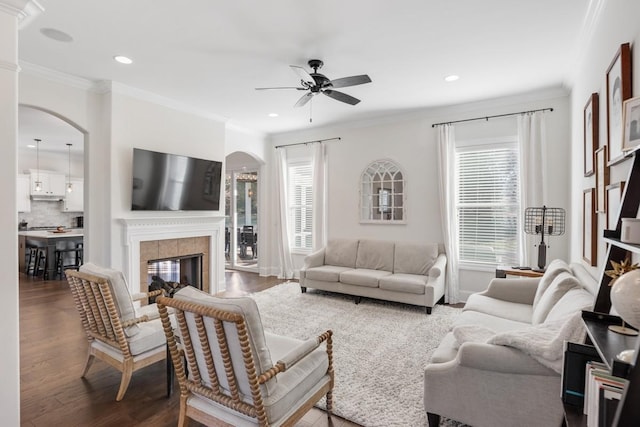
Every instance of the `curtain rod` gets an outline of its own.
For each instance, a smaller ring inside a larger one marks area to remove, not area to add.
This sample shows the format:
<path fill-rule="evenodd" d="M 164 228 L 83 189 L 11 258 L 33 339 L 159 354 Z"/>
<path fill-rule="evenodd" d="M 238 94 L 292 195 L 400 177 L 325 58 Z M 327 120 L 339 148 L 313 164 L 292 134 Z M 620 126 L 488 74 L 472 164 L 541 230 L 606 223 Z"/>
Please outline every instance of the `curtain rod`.
<path fill-rule="evenodd" d="M 341 137 L 335 137 L 333 138 L 329 138 L 325 139 L 308 141 L 304 142 L 295 143 L 275 146 L 276 149 L 284 147 L 300 145 L 307 144 L 317 143 L 335 140 L 341 140 Z"/>
<path fill-rule="evenodd" d="M 471 121 L 482 120 L 487 120 L 487 121 L 491 118 L 495 118 L 504 117 L 523 114 L 538 112 L 543 111 L 548 111 L 552 112 L 554 108 L 543 108 L 541 109 L 533 110 L 518 112 L 504 114 L 487 116 L 468 119 L 459 120 L 447 122 L 437 123 L 433 124 L 432 127 L 435 127 L 440 125 L 444 125 Z"/>

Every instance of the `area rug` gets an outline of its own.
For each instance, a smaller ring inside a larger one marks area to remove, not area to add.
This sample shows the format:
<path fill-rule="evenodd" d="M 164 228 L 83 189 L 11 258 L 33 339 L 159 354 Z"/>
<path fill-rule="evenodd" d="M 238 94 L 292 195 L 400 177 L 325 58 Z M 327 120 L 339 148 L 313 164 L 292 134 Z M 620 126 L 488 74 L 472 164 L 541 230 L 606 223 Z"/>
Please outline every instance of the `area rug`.
<path fill-rule="evenodd" d="M 356 305 L 353 297 L 309 289 L 304 295 L 298 283 L 288 282 L 250 296 L 256 300 L 265 330 L 278 334 L 304 339 L 313 337 L 328 329 L 333 330 L 334 367 L 335 379 L 333 412 L 343 418 L 364 426 L 427 426 L 427 421 L 423 403 L 423 373 L 431 354 L 451 327 L 454 318 L 459 315 L 460 309 L 439 305 L 435 306 L 431 315 L 426 315 L 425 308 L 364 298 L 360 304 Z M 456 425 L 445 420 L 442 425 Z M 324 401 L 318 405 L 324 408 Z"/>

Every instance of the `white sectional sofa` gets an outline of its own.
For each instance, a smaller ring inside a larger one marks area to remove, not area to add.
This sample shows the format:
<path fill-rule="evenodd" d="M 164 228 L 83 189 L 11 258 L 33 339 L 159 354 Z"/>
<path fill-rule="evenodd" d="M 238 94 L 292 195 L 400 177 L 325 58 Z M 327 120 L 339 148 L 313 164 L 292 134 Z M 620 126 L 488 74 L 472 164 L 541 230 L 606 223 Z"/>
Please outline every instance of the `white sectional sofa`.
<path fill-rule="evenodd" d="M 512 426 L 560 426 L 563 418 L 563 410 L 560 396 L 563 349 L 565 341 L 581 342 L 585 336 L 580 314 L 583 309 L 592 310 L 598 286 L 596 281 L 581 264 L 573 263 L 569 265 L 561 260 L 551 262 L 542 278 L 515 278 L 493 279 L 486 291 L 470 296 L 460 316 L 455 320 L 452 332 L 447 335 L 433 354 L 424 374 L 424 403 L 430 426 L 439 424 L 440 415 L 477 427 Z"/>
<path fill-rule="evenodd" d="M 446 256 L 439 244 L 419 244 L 374 240 L 334 239 L 329 241 L 326 247 L 306 257 L 303 267 L 300 271 L 300 285 L 303 293 L 308 288 L 312 288 L 357 296 L 356 303 L 360 302 L 360 296 L 398 302 L 426 307 L 426 311 L 429 315 L 433 307 L 444 296 Z"/>

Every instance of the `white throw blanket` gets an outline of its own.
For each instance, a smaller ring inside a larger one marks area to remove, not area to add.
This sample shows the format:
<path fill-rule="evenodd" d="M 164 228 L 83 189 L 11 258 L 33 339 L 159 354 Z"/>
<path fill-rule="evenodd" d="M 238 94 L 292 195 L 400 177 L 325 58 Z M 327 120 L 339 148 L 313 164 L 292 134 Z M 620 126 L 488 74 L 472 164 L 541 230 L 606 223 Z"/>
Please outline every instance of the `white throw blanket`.
<path fill-rule="evenodd" d="M 489 344 L 509 346 L 520 350 L 529 355 L 543 365 L 550 368 L 559 373 L 562 371 L 563 354 L 565 341 L 580 342 L 584 339 L 585 330 L 581 320 L 581 313 L 578 312 L 560 319 L 521 329 L 499 333 L 485 327 L 474 325 L 462 325 L 454 328 L 453 333 L 459 344 L 466 342 L 484 342 Z"/>

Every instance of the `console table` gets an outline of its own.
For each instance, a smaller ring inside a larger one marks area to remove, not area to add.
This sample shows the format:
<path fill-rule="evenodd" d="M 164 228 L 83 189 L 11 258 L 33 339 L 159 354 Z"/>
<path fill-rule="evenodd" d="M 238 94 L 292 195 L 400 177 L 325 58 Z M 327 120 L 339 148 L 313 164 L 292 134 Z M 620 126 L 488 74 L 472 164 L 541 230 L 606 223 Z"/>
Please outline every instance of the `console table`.
<path fill-rule="evenodd" d="M 514 276 L 526 277 L 530 277 L 534 278 L 543 276 L 544 272 L 542 271 L 530 269 L 519 269 L 511 267 L 499 266 L 496 269 L 496 278 L 506 278 L 507 275 Z"/>

